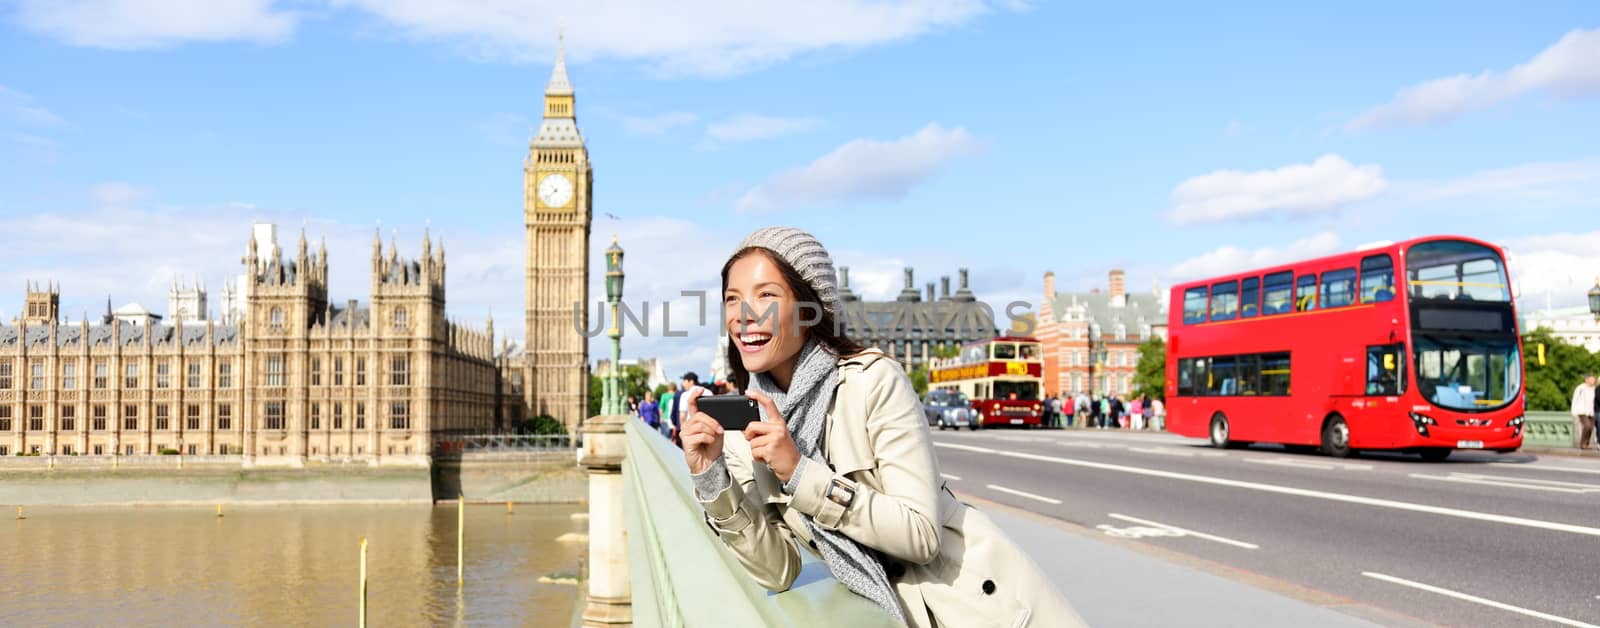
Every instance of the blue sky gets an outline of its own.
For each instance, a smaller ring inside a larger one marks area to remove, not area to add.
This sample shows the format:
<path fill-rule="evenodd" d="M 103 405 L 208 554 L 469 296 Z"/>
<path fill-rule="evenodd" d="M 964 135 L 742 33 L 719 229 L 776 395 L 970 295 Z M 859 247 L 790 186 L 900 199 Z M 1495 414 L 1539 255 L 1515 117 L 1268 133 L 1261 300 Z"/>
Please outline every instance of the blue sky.
<path fill-rule="evenodd" d="M 900 289 L 902 265 L 915 266 L 917 287 L 966 265 L 984 301 L 1037 300 L 1043 271 L 1054 270 L 1062 290 L 1103 286 L 1107 269 L 1125 268 L 1134 289 L 1429 233 L 1464 233 L 1507 245 L 1525 299 L 1574 304 L 1600 271 L 1600 150 L 1600 8 L 1589 2 L 1372 4 L 1359 10 L 1264 3 L 1218 9 L 1159 4 L 1119 7 L 1036 2 L 826 0 L 812 3 L 636 2 L 273 0 L 0 0 L 0 285 L 14 289 L 0 313 L 15 315 L 24 280 L 59 280 L 68 314 L 139 300 L 160 313 L 173 276 L 203 277 L 213 289 L 236 272 L 252 220 L 278 222 L 290 247 L 299 228 L 330 242 L 334 300 L 367 297 L 367 256 L 375 226 L 415 256 L 425 226 L 448 246 L 451 315 L 479 328 L 492 310 L 498 331 L 520 341 L 522 300 L 521 166 L 562 23 L 579 118 L 595 167 L 595 252 L 616 232 L 628 252 L 629 298 L 656 306 L 682 289 L 712 287 L 719 264 L 744 233 L 766 224 L 799 224 L 823 238 L 860 292 L 885 299 Z M 630 339 L 625 354 L 665 357 L 671 370 L 706 369 L 710 334 L 696 330 L 689 338 Z M 677 298 L 674 327 L 693 303 Z"/>

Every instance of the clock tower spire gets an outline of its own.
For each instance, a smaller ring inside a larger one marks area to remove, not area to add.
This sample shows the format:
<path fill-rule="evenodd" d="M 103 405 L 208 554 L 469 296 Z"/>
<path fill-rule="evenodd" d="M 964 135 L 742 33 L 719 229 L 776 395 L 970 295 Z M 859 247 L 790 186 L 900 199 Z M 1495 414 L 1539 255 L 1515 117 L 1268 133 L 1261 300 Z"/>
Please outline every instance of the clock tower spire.
<path fill-rule="evenodd" d="M 592 216 L 592 174 L 586 144 L 576 122 L 573 90 L 565 61 L 564 36 L 559 34 L 556 59 L 544 92 L 544 109 L 541 123 L 530 143 L 524 166 L 524 213 L 526 232 L 526 349 L 524 353 L 524 399 L 530 418 L 548 414 L 572 430 L 587 416 L 588 339 L 581 330 L 588 330 L 588 303 L 589 239 Z"/>

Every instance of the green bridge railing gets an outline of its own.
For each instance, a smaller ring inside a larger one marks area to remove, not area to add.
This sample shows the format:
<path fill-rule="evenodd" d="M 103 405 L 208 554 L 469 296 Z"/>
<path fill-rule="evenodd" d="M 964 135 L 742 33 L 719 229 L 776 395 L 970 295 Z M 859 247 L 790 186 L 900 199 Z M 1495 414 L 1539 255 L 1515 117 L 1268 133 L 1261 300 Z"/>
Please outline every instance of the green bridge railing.
<path fill-rule="evenodd" d="M 627 454 L 622 466 L 628 561 L 632 594 L 633 625 L 642 627 L 761 626 L 847 626 L 856 627 L 895 626 L 894 620 L 871 602 L 850 592 L 830 575 L 826 565 L 802 551 L 803 569 L 790 591 L 773 594 L 754 582 L 706 524 L 701 507 L 695 499 L 682 451 L 637 419 L 626 423 Z"/>
<path fill-rule="evenodd" d="M 1577 446 L 1577 435 L 1573 430 L 1573 417 L 1567 413 L 1539 411 L 1541 412 L 1526 412 L 1525 417 L 1524 446 L 1560 448 Z"/>

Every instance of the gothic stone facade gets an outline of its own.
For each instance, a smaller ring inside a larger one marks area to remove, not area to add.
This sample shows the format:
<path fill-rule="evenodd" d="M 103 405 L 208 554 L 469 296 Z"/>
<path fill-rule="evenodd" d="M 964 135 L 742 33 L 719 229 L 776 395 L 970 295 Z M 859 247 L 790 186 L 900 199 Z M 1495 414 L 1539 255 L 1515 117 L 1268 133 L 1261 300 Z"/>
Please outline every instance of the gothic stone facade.
<path fill-rule="evenodd" d="M 908 371 L 929 363 L 934 350 L 958 347 L 963 343 L 995 337 L 994 312 L 985 304 L 978 301 L 969 288 L 966 268 L 959 269 L 960 285 L 954 295 L 950 291 L 950 277 L 941 277 L 942 292 L 936 299 L 932 282 L 926 285 L 926 298 L 914 288 L 913 269 L 906 268 L 904 288 L 894 301 L 863 301 L 850 289 L 848 267 L 840 267 L 840 294 L 843 325 L 850 338 L 866 346 L 877 347 L 898 360 Z"/>
<path fill-rule="evenodd" d="M 0 326 L 0 454 L 33 453 L 60 455 L 149 455 L 171 449 L 188 455 L 241 454 L 262 463 L 300 464 L 309 459 L 422 463 L 434 437 L 456 431 L 488 431 L 496 428 L 498 371 L 493 353 L 492 320 L 484 333 L 466 329 L 445 319 L 445 255 L 442 247 L 435 253 L 425 237 L 419 260 L 402 260 L 393 244 L 386 256 L 375 238 L 372 257 L 370 306 L 328 302 L 326 249 L 309 255 L 303 234 L 294 260 L 258 257 L 254 238 L 244 261 L 249 289 L 246 319 L 238 324 L 179 320 L 139 324 L 107 318 L 97 323 L 60 321 L 57 290 L 28 291 L 26 315 L 10 326 Z"/>

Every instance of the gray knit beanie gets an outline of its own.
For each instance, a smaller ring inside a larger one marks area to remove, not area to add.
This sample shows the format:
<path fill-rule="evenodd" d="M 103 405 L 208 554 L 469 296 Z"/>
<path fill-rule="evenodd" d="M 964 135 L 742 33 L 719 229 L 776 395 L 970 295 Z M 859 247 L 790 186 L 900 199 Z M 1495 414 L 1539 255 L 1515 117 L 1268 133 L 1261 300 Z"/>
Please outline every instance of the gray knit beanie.
<path fill-rule="evenodd" d="M 837 314 L 839 300 L 835 270 L 830 255 L 817 239 L 806 231 L 793 227 L 766 227 L 753 232 L 742 241 L 737 250 L 754 247 L 770 250 L 796 270 L 801 277 L 816 291 L 822 302 L 822 307 L 830 314 Z"/>

